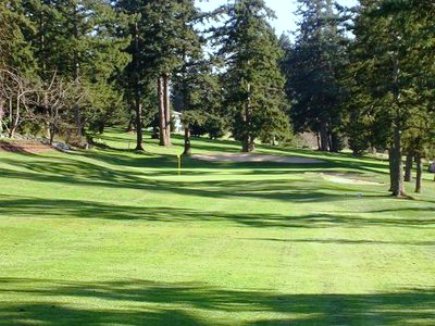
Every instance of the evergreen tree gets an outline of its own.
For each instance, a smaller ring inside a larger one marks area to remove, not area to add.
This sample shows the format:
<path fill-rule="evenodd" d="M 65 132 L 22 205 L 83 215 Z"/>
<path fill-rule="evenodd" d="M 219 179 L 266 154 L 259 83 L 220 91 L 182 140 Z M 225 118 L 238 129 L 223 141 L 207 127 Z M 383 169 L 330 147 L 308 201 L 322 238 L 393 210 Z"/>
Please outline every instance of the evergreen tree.
<path fill-rule="evenodd" d="M 21 1 L 15 0 L 9 0 L 0 2 L 0 66 L 6 67 L 22 74 L 29 74 L 35 67 L 34 55 L 25 37 L 25 31 L 34 29 L 31 21 L 24 10 Z"/>
<path fill-rule="evenodd" d="M 0 72 L 2 76 L 0 83 L 0 135 L 6 127 L 10 138 L 14 136 L 15 132 L 22 122 L 23 118 L 20 108 L 25 101 L 24 94 L 28 92 L 27 86 L 29 85 L 27 79 L 32 76 L 32 72 L 35 68 L 35 62 L 33 54 L 29 45 L 26 41 L 23 31 L 32 29 L 33 27 L 31 22 L 25 14 L 20 1 L 14 0 L 2 1 L 0 4 Z"/>
<path fill-rule="evenodd" d="M 431 1 L 420 1 L 406 0 L 398 2 L 385 0 L 380 2 L 362 1 L 356 21 L 354 31 L 356 38 L 352 48 L 352 74 L 355 79 L 355 86 L 352 92 L 357 98 L 365 98 L 371 107 L 375 124 L 386 131 L 386 140 L 389 150 L 391 189 L 394 196 L 405 196 L 403 180 L 402 156 L 404 152 L 404 142 L 407 137 L 415 138 L 410 141 L 416 144 L 420 157 L 426 139 L 433 127 L 434 111 L 433 105 L 434 101 L 433 81 L 435 77 L 433 63 L 430 58 L 435 46 L 434 41 L 430 38 L 432 27 L 431 18 L 435 12 Z"/>
<path fill-rule="evenodd" d="M 205 61 L 200 61 L 194 62 L 188 61 L 182 72 L 174 76 L 174 91 L 173 98 L 174 108 L 178 111 L 182 112 L 182 116 L 185 131 L 184 138 L 185 146 L 184 151 L 184 155 L 190 155 L 191 151 L 191 146 L 190 139 L 192 133 L 197 136 L 205 133 L 209 133 L 210 138 L 216 138 L 222 136 L 224 125 L 220 114 L 222 110 L 221 91 L 219 76 L 213 73 L 209 63 Z"/>
<path fill-rule="evenodd" d="M 119 0 L 116 7 L 132 17 L 131 31 L 132 41 L 127 50 L 134 58 L 127 68 L 126 74 L 131 76 L 134 84 L 136 103 L 136 112 L 140 111 L 140 99 L 144 96 L 143 91 L 147 85 L 157 80 L 157 90 L 159 106 L 160 144 L 164 146 L 170 145 L 170 129 L 171 121 L 169 89 L 171 75 L 178 69 L 182 67 L 185 56 L 191 56 L 200 49 L 198 36 L 193 26 L 197 13 L 193 0 L 174 1 L 176 0 L 165 1 L 139 0 L 141 1 Z M 140 124 L 138 120 L 136 125 Z"/>
<path fill-rule="evenodd" d="M 288 50 L 284 66 L 287 79 L 287 94 L 293 101 L 291 115 L 294 126 L 296 132 L 313 131 L 319 135 L 321 151 L 338 151 L 342 148 L 343 118 L 341 107 L 345 97 L 345 89 L 340 85 L 339 77 L 347 61 L 346 46 L 346 40 L 341 25 L 342 19 L 334 10 L 332 0 L 298 0 L 300 5 L 298 13 L 302 18 L 295 44 Z"/>
<path fill-rule="evenodd" d="M 221 47 L 218 54 L 223 58 L 227 71 L 224 78 L 225 98 L 225 103 L 230 110 L 229 114 L 233 117 L 232 130 L 236 139 L 242 141 L 242 151 L 247 152 L 254 150 L 254 140 L 260 136 L 267 134 L 273 137 L 273 133 L 278 129 L 277 125 L 288 127 L 288 119 L 286 112 L 288 104 L 285 97 L 284 88 L 285 80 L 280 70 L 279 64 L 282 53 L 273 30 L 266 20 L 273 16 L 273 12 L 268 8 L 262 0 L 238 0 L 233 3 L 221 8 L 229 17 L 222 27 L 218 28 L 214 31 L 215 42 Z"/>
<path fill-rule="evenodd" d="M 25 16 L 31 21 L 32 28 L 22 28 L 26 42 L 32 51 L 36 62 L 35 75 L 45 83 L 49 83 L 55 75 L 60 78 L 76 83 L 78 88 L 81 87 L 86 90 L 88 96 L 91 100 L 86 107 L 80 107 L 79 102 L 75 102 L 74 108 L 70 108 L 68 118 L 71 128 L 75 124 L 75 131 L 80 138 L 87 124 L 93 123 L 87 118 L 96 116 L 93 111 L 102 109 L 100 104 L 98 109 L 90 103 L 106 103 L 107 96 L 119 97 L 119 95 L 108 93 L 118 93 L 110 81 L 114 72 L 126 63 L 126 56 L 122 54 L 121 49 L 124 45 L 122 40 L 116 37 L 115 31 L 120 22 L 108 0 L 23 0 L 20 4 Z M 110 108 L 104 107 L 107 112 Z M 101 102 L 96 98 L 101 97 Z"/>

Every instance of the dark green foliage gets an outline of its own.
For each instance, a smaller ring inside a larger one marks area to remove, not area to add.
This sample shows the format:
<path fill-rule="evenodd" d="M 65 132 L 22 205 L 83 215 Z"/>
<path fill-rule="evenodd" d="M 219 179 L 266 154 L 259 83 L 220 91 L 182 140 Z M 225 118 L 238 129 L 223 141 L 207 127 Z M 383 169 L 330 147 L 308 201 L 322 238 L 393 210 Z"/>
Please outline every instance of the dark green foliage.
<path fill-rule="evenodd" d="M 187 62 L 184 70 L 176 75 L 174 79 L 174 88 L 173 101 L 175 110 L 184 113 L 189 112 L 190 119 L 185 117 L 186 124 L 190 126 L 191 131 L 194 136 L 199 136 L 207 134 L 212 138 L 218 138 L 224 135 L 227 124 L 223 115 L 222 90 L 221 78 L 218 74 L 213 73 L 209 62 L 201 60 L 196 62 Z"/>
<path fill-rule="evenodd" d="M 273 12 L 268 8 L 262 0 L 251 1 L 239 0 L 222 8 L 228 16 L 224 26 L 214 31 L 215 42 L 220 45 L 219 54 L 226 64 L 227 71 L 224 77 L 225 103 L 228 109 L 228 113 L 232 118 L 232 129 L 234 137 L 242 142 L 244 151 L 252 151 L 254 147 L 254 140 L 260 137 L 264 138 L 272 138 L 282 130 L 288 128 L 288 118 L 286 114 L 288 107 L 284 92 L 285 80 L 281 73 L 279 66 L 282 53 L 273 30 L 266 20 L 273 16 Z"/>
<path fill-rule="evenodd" d="M 7 35 L 11 35 L 8 47 L 0 47 L 10 53 L 6 63 L 10 69 L 26 80 L 26 93 L 28 98 L 25 117 L 22 126 L 29 130 L 40 130 L 43 135 L 44 124 L 49 125 L 51 105 L 42 95 L 53 80 L 59 80 L 63 84 L 74 82 L 75 86 L 67 88 L 70 93 L 74 89 L 82 89 L 81 100 L 61 101 L 70 104 L 62 117 L 65 130 L 75 129 L 80 138 L 87 127 L 94 127 L 112 116 L 112 108 L 117 103 L 121 93 L 115 86 L 112 81 L 115 72 L 123 67 L 127 61 L 127 56 L 120 51 L 126 41 L 116 36 L 115 31 L 121 24 L 120 17 L 114 12 L 110 1 L 102 0 L 24 0 L 22 1 L 9 1 L 6 5 L 7 11 L 0 9 L 2 17 L 7 24 L 9 33 L 5 33 L 7 41 Z M 31 127 L 35 123 L 43 125 Z"/>
<path fill-rule="evenodd" d="M 142 0 L 138 1 L 126 0 L 120 0 L 115 3 L 117 10 L 128 16 L 129 20 L 128 28 L 124 30 L 124 35 L 130 37 L 131 41 L 126 51 L 133 58 L 122 74 L 123 85 L 126 90 L 127 102 L 132 104 L 136 112 L 136 131 L 140 130 L 143 124 L 141 120 L 143 114 L 142 110 L 143 102 L 149 102 L 155 100 L 160 103 L 161 109 L 159 118 L 161 129 L 171 118 L 166 116 L 170 113 L 170 108 L 165 105 L 163 97 L 167 97 L 169 90 L 166 86 L 163 94 L 159 94 L 156 98 L 149 95 L 155 92 L 147 92 L 156 85 L 158 80 L 168 83 L 171 76 L 184 66 L 185 56 L 196 57 L 200 51 L 199 37 L 193 27 L 194 20 L 199 16 L 192 0 L 174 1 L 156 1 Z M 165 138 L 162 144 L 167 144 L 169 134 L 161 131 L 160 139 Z M 137 148 L 141 150 L 141 136 L 138 134 Z M 147 111 L 155 111 L 151 109 Z"/>
<path fill-rule="evenodd" d="M 362 0 L 355 23 L 354 30 L 356 38 L 352 45 L 350 70 L 353 80 L 351 104 L 355 109 L 351 127 L 361 129 L 371 125 L 381 132 L 370 132 L 374 143 L 382 143 L 390 148 L 391 190 L 395 196 L 404 196 L 402 160 L 405 146 L 421 155 L 425 144 L 433 142 L 430 138 L 430 131 L 434 126 L 434 88 L 435 72 L 431 55 L 435 49 L 433 38 L 433 25 L 432 20 L 435 10 L 432 1 L 384 1 L 380 3 Z M 367 124 L 368 116 L 371 120 Z"/>
<path fill-rule="evenodd" d="M 283 65 L 285 73 L 288 79 L 287 86 L 287 94 L 293 103 L 291 115 L 294 126 L 296 132 L 312 131 L 318 134 L 320 139 L 320 149 L 324 151 L 338 151 L 342 149 L 343 118 L 342 105 L 346 96 L 345 88 L 339 83 L 340 74 L 347 62 L 346 45 L 347 41 L 341 25 L 344 19 L 337 14 L 334 10 L 332 1 L 322 0 L 311 1 L 305 0 L 299 0 L 300 7 L 299 14 L 302 18 L 299 28 L 295 44 L 286 44 L 287 55 Z"/>
<path fill-rule="evenodd" d="M 8 1 L 1 1 L 0 6 L 0 67 L 3 67 L 24 73 L 28 73 L 33 70 L 36 66 L 32 50 L 25 37 L 25 32 L 34 29 L 31 21 L 22 6 L 20 1 L 12 0 Z"/>

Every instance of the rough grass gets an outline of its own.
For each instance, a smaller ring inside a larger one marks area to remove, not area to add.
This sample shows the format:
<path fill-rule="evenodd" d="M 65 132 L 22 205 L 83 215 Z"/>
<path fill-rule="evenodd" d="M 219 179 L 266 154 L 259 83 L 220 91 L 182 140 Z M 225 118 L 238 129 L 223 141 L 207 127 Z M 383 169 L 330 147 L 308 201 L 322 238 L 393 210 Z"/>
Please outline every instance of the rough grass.
<path fill-rule="evenodd" d="M 413 201 L 388 198 L 386 163 L 368 158 L 357 160 L 348 155 L 323 155 L 313 152 L 260 148 L 259 152 L 278 155 L 297 155 L 325 160 L 322 164 L 211 163 L 184 159 L 182 173 L 178 176 L 176 155 L 181 152 L 181 138 L 170 150 L 160 148 L 152 141 L 147 141 L 145 154 L 136 154 L 128 150 L 128 144 L 135 136 L 112 131 L 100 139 L 112 148 L 74 154 L 52 153 L 38 154 L 0 153 L 0 325 L 326 325 L 434 325 L 435 320 L 435 184 L 428 174 L 424 184 L 425 192 Z M 193 140 L 195 153 L 218 151 L 238 152 L 239 146 L 229 141 L 216 142 Z M 337 182 L 324 175 L 368 181 L 362 184 Z"/>

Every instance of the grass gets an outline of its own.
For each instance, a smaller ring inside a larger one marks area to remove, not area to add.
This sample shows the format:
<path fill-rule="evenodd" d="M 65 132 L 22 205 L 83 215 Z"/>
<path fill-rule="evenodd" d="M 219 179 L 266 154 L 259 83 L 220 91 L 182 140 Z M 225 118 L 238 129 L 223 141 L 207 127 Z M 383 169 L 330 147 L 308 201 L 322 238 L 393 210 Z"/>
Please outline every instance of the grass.
<path fill-rule="evenodd" d="M 298 155 L 323 159 L 325 163 L 307 165 L 260 163 L 208 163 L 184 159 L 182 173 L 178 175 L 175 155 L 181 153 L 182 139 L 175 139 L 172 149 L 162 149 L 153 141 L 147 139 L 145 154 L 136 154 L 128 149 L 135 136 L 112 130 L 100 138 L 111 148 L 71 154 L 49 153 L 39 155 L 0 153 L 0 325 L 357 325 L 435 325 L 435 184 L 429 174 L 424 181 L 425 192 L 412 201 L 391 199 L 386 191 L 388 178 L 386 162 L 366 158 L 358 160 L 350 156 L 260 147 L 259 152 L 281 155 Z M 239 146 L 229 141 L 193 140 L 194 152 L 201 153 L 215 151 L 238 152 Z M 359 184 L 335 182 L 321 173 L 368 181 L 374 184 Z"/>

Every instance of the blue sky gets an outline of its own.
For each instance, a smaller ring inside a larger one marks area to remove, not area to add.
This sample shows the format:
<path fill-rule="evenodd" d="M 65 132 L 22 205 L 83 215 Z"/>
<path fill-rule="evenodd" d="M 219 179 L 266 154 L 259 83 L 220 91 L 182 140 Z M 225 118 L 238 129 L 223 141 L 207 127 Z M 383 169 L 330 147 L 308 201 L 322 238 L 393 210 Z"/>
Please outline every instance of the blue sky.
<path fill-rule="evenodd" d="M 274 10 L 277 17 L 277 19 L 271 22 L 275 28 L 278 35 L 280 35 L 282 32 L 295 31 L 296 27 L 296 23 L 298 19 L 294 13 L 297 9 L 297 4 L 296 0 L 265 0 L 266 4 L 272 9 Z M 219 6 L 228 2 L 230 0 L 196 0 L 200 8 L 207 11 L 212 10 Z M 350 6 L 357 4 L 358 0 L 337 0 L 341 5 Z"/>

